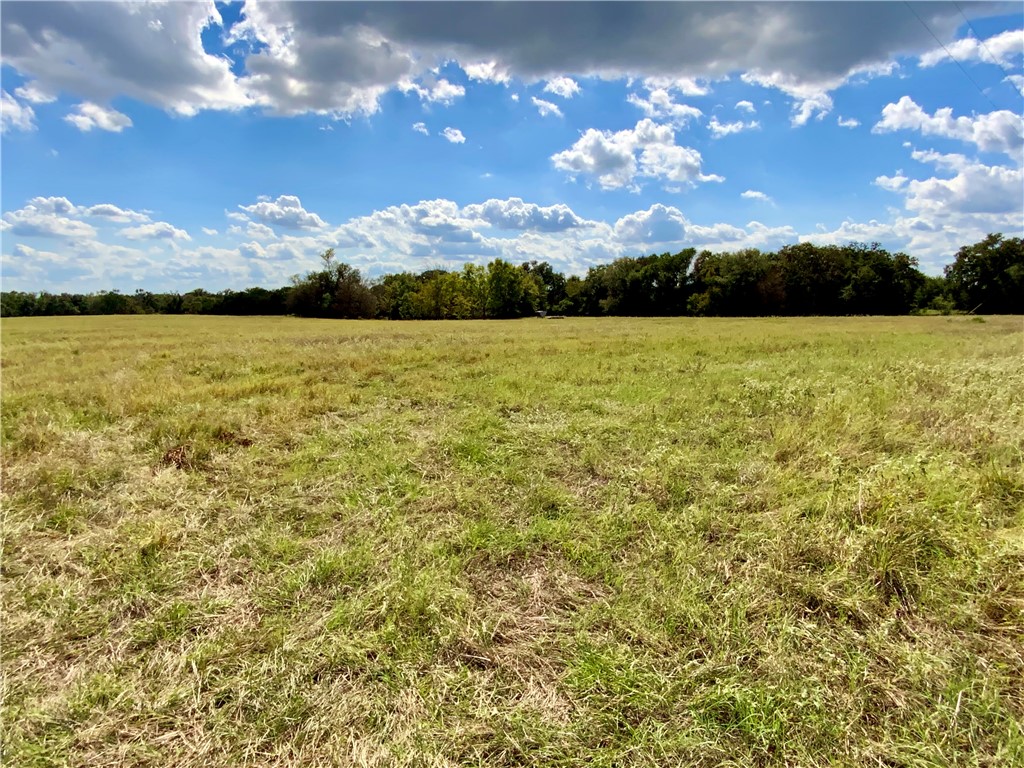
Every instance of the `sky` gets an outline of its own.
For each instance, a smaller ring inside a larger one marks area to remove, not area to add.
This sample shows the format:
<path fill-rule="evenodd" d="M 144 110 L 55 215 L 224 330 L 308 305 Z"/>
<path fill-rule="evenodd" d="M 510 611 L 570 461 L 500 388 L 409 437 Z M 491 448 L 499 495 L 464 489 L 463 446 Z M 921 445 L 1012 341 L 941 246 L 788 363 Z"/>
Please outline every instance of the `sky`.
<path fill-rule="evenodd" d="M 317 266 L 326 247 L 368 276 L 493 261 L 542 260 L 571 275 L 616 258 L 692 248 L 772 250 L 791 243 L 874 243 L 915 256 L 926 273 L 939 275 L 961 247 L 994 232 L 1024 235 L 1024 14 L 1019 3 L 937 2 L 689 3 L 266 3 L 1 2 L 0 274 L 4 290 L 55 291 L 232 289 L 279 286 Z"/>

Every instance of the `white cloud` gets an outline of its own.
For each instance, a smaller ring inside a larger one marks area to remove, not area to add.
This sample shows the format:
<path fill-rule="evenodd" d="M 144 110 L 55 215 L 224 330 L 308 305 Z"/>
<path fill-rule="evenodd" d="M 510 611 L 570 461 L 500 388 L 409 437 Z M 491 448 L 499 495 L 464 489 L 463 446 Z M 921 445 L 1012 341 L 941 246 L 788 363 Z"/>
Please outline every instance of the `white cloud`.
<path fill-rule="evenodd" d="M 30 131 L 35 129 L 34 117 L 35 113 L 31 106 L 18 101 L 5 91 L 0 91 L 0 133 L 6 133 L 12 130 Z"/>
<path fill-rule="evenodd" d="M 427 82 L 420 84 L 407 80 L 400 82 L 397 87 L 404 93 L 414 92 L 423 102 L 438 103 L 445 105 L 451 105 L 456 99 L 465 96 L 465 88 L 457 84 L 453 84 L 446 79 L 433 80 L 431 77 Z"/>
<path fill-rule="evenodd" d="M 519 94 L 517 93 L 513 93 L 510 97 L 513 102 L 519 102 L 520 98 Z"/>
<path fill-rule="evenodd" d="M 976 213 L 1017 214 L 1018 220 L 1024 208 L 1024 173 L 1020 167 L 989 166 L 959 154 L 944 154 L 928 151 L 914 151 L 911 156 L 920 162 L 933 164 L 940 172 L 953 175 L 949 178 L 934 177 L 922 180 L 911 180 L 906 186 L 906 208 L 919 214 L 939 217 L 959 213 Z"/>
<path fill-rule="evenodd" d="M 638 211 L 620 218 L 613 226 L 614 240 L 632 252 L 638 247 L 657 249 L 668 247 L 686 247 L 724 249 L 734 250 L 753 247 L 764 248 L 778 247 L 794 241 L 797 236 L 796 230 L 789 226 L 769 227 L 756 221 L 749 222 L 744 228 L 724 223 L 701 225 L 690 222 L 678 208 L 656 204 L 645 211 Z"/>
<path fill-rule="evenodd" d="M 511 78 L 507 69 L 499 67 L 495 61 L 489 61 L 466 64 L 462 67 L 470 79 L 485 82 L 493 82 L 503 84 L 507 84 Z"/>
<path fill-rule="evenodd" d="M 260 244 L 256 242 L 250 242 L 239 245 L 238 249 L 240 254 L 248 258 L 253 258 L 262 259 L 267 257 L 267 250 Z"/>
<path fill-rule="evenodd" d="M 240 209 L 263 223 L 288 229 L 315 230 L 326 227 L 326 223 L 316 214 L 305 210 L 297 196 L 287 195 L 281 195 L 275 201 L 261 200 L 254 204 L 246 206 L 239 205 Z M 239 216 L 235 213 L 234 218 Z"/>
<path fill-rule="evenodd" d="M 705 84 L 700 83 L 696 78 L 686 77 L 660 76 L 645 77 L 642 82 L 643 87 L 648 91 L 663 90 L 671 92 L 675 91 L 684 96 L 703 96 L 710 93 L 710 88 Z"/>
<path fill-rule="evenodd" d="M 564 76 L 561 76 L 548 80 L 543 91 L 551 93 L 566 99 L 570 99 L 580 92 L 580 87 L 576 81 L 569 77 Z"/>
<path fill-rule="evenodd" d="M 115 223 L 135 223 L 148 222 L 150 218 L 148 214 L 128 209 L 123 209 L 113 204 L 105 203 L 91 206 L 81 210 L 84 215 L 103 218 Z"/>
<path fill-rule="evenodd" d="M 121 132 L 124 128 L 133 126 L 129 117 L 111 108 L 105 108 L 91 102 L 83 102 L 75 106 L 76 111 L 65 116 L 64 120 L 73 125 L 81 131 L 87 132 L 95 128 L 111 132 Z"/>
<path fill-rule="evenodd" d="M 246 229 L 246 235 L 256 240 L 271 240 L 276 239 L 276 234 L 270 227 L 264 224 L 253 222 L 248 222 Z"/>
<path fill-rule="evenodd" d="M 57 97 L 40 89 L 36 83 L 30 82 L 14 90 L 14 95 L 30 103 L 39 104 L 51 103 L 55 101 Z"/>
<path fill-rule="evenodd" d="M 736 110 L 745 111 L 749 113 L 755 113 L 756 109 L 751 101 L 745 100 L 740 100 L 735 105 Z"/>
<path fill-rule="evenodd" d="M 882 133 L 900 130 L 916 130 L 923 134 L 956 139 L 974 144 L 983 151 L 1004 153 L 1020 161 L 1024 146 L 1024 130 L 1020 116 L 1005 109 L 981 115 L 953 117 L 952 108 L 940 108 L 931 116 L 908 96 L 903 96 L 898 102 L 886 105 L 882 111 L 882 118 L 872 129 L 872 133 Z"/>
<path fill-rule="evenodd" d="M 105 103 L 122 95 L 188 116 L 201 109 L 235 108 L 253 103 L 231 71 L 229 59 L 204 52 L 201 37 L 204 28 L 222 23 L 213 2 L 198 3 L 134 4 L 95 3 L 42 6 L 13 4 L 4 6 L 3 23 L 4 62 L 23 74 L 34 77 L 33 87 L 43 93 L 67 92 L 91 103 Z M 133 45 L 111 44 L 111 40 L 133 40 Z M 160 29 L 152 29 L 157 20 Z"/>
<path fill-rule="evenodd" d="M 782 72 L 762 73 L 759 69 L 741 74 L 741 79 L 747 83 L 780 90 L 794 99 L 793 114 L 791 122 L 794 127 L 805 125 L 812 115 L 820 119 L 830 112 L 834 105 L 828 92 L 838 87 L 846 81 L 846 76 L 837 76 L 824 83 L 816 82 L 803 82 L 800 78 L 789 73 Z"/>
<path fill-rule="evenodd" d="M 134 240 L 153 239 L 190 241 L 191 237 L 185 230 L 177 228 L 167 222 L 159 221 L 133 227 L 123 228 L 119 231 L 120 235 L 128 239 Z"/>
<path fill-rule="evenodd" d="M 71 215 L 76 216 L 82 214 L 82 209 L 72 203 L 68 198 L 61 196 L 53 196 L 51 197 L 35 197 L 29 200 L 27 207 L 41 212 L 62 215 Z"/>
<path fill-rule="evenodd" d="M 464 143 L 466 140 L 461 130 L 451 127 L 446 127 L 442 132 L 442 136 L 451 143 L 460 144 Z"/>
<path fill-rule="evenodd" d="M 680 243 L 686 238 L 688 222 L 684 215 L 677 208 L 660 204 L 653 205 L 645 211 L 638 211 L 622 217 L 616 221 L 613 227 L 616 239 L 620 242 L 630 244 Z"/>
<path fill-rule="evenodd" d="M 539 99 L 535 97 L 531 97 L 531 101 L 537 108 L 541 116 L 554 115 L 561 118 L 563 116 L 561 111 L 557 105 L 551 102 Z"/>
<path fill-rule="evenodd" d="M 926 52 L 934 45 L 932 34 L 951 39 L 961 21 L 956 7 L 929 6 L 927 28 L 898 4 L 876 5 L 868 15 L 856 4 L 694 4 L 688 3 L 539 5 L 528 13 L 506 3 L 432 5 L 329 3 L 244 3 L 241 20 L 226 29 L 216 5 L 208 0 L 194 3 L 7 4 L 3 18 L 4 62 L 34 82 L 41 93 L 66 93 L 86 103 L 105 104 L 125 96 L 186 116 L 207 109 L 226 110 L 257 106 L 282 116 L 309 112 L 335 116 L 376 113 L 383 93 L 424 77 L 441 61 L 457 61 L 473 80 L 509 83 L 514 76 L 528 83 L 545 81 L 569 94 L 566 73 L 610 79 L 638 75 L 672 82 L 682 94 L 699 95 L 698 79 L 723 78 L 736 71 L 751 73 L 798 99 L 796 123 L 831 106 L 826 93 L 859 72 L 878 71 L 897 55 Z M 205 51 L 202 37 L 211 31 L 224 37 L 227 53 Z M 459 85 L 425 86 L 427 98 L 452 99 Z M 133 40 L 133 45 L 113 45 L 110 40 Z"/>
<path fill-rule="evenodd" d="M 974 37 L 970 37 L 954 41 L 948 44 L 945 49 L 941 48 L 931 50 L 920 57 L 919 62 L 921 67 L 931 67 L 943 62 L 954 63 L 949 59 L 950 55 L 960 62 L 975 60 L 992 63 L 996 63 L 1002 67 L 1011 66 L 1016 58 L 1024 54 L 1024 29 L 1005 31 L 981 41 Z"/>
<path fill-rule="evenodd" d="M 216 236 L 219 234 L 217 229 L 212 228 L 202 227 L 202 232 L 209 236 Z"/>
<path fill-rule="evenodd" d="M 657 119 L 667 120 L 678 126 L 684 126 L 692 120 L 704 115 L 700 109 L 688 105 L 676 103 L 667 88 L 650 88 L 646 99 L 633 92 L 626 97 L 628 102 L 640 108 L 646 116 Z"/>
<path fill-rule="evenodd" d="M 429 135 L 429 131 L 425 123 L 421 122 L 417 122 L 412 125 L 412 130 L 416 132 L 422 133 L 424 135 Z"/>
<path fill-rule="evenodd" d="M 895 192 L 901 191 L 906 185 L 909 179 L 899 170 L 895 176 L 880 175 L 875 179 L 874 184 L 879 187 L 888 191 Z"/>
<path fill-rule="evenodd" d="M 657 124 L 645 117 L 634 128 L 616 132 L 588 129 L 573 146 L 552 156 L 554 167 L 575 177 L 580 175 L 593 177 L 603 189 L 614 189 L 633 185 L 637 176 L 655 178 L 695 185 L 697 182 L 722 181 L 720 176 L 705 175 L 701 172 L 702 158 L 698 150 L 676 145 L 672 126 Z"/>
<path fill-rule="evenodd" d="M 712 116 L 709 125 L 713 139 L 717 139 L 732 134 L 748 130 L 760 129 L 760 124 L 758 121 L 751 121 L 746 123 L 741 120 L 732 122 L 724 123 L 719 122 L 716 116 Z"/>
<path fill-rule="evenodd" d="M 930 151 L 912 151 L 911 157 L 935 174 L 915 180 L 902 171 L 877 177 L 874 185 L 902 197 L 903 210 L 894 209 L 890 221 L 872 220 L 868 222 L 845 221 L 835 230 L 802 236 L 801 240 L 828 243 L 843 243 L 851 240 L 881 242 L 891 249 L 902 249 L 920 258 L 924 271 L 937 274 L 961 245 L 980 240 L 990 232 L 1021 233 L 1024 207 L 1024 173 L 1021 168 L 986 164 L 958 153 L 947 154 Z"/>
<path fill-rule="evenodd" d="M 65 198 L 35 198 L 22 208 L 3 214 L 0 230 L 16 235 L 32 237 L 79 238 L 94 238 L 97 230 L 87 223 L 70 217 L 78 214 L 78 209 Z"/>
<path fill-rule="evenodd" d="M 597 225 L 597 223 L 585 220 L 576 215 L 567 205 L 561 204 L 544 207 L 525 202 L 519 198 L 510 198 L 506 200 L 491 199 L 481 204 L 472 204 L 465 207 L 462 212 L 470 219 L 477 219 L 499 229 L 512 230 L 550 232 L 558 232 Z"/>
<path fill-rule="evenodd" d="M 772 198 L 764 192 L 755 190 L 747 190 L 740 194 L 742 198 L 754 200 L 771 204 L 775 203 Z"/>
<path fill-rule="evenodd" d="M 860 125 L 860 121 L 854 118 L 844 118 L 841 116 L 837 116 L 837 125 L 841 127 L 853 129 Z"/>

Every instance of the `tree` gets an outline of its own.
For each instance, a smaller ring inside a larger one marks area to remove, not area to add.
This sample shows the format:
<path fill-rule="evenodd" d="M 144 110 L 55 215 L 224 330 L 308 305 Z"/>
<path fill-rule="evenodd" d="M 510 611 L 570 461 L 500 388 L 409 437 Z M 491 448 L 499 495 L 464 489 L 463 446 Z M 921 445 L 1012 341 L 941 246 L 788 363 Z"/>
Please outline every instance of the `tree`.
<path fill-rule="evenodd" d="M 469 317 L 482 319 L 487 317 L 489 287 L 488 286 L 488 273 L 485 267 L 473 264 L 465 264 L 461 273 L 461 291 L 464 297 L 467 310 Z"/>
<path fill-rule="evenodd" d="M 496 259 L 488 265 L 488 293 L 487 310 L 488 316 L 496 318 L 508 318 L 521 317 L 535 312 L 540 298 L 541 288 L 534 275 L 501 259 Z"/>
<path fill-rule="evenodd" d="M 435 268 L 420 275 L 418 290 L 410 297 L 415 317 L 427 319 L 454 319 L 465 317 L 468 311 L 462 295 L 460 275 Z"/>
<path fill-rule="evenodd" d="M 540 289 L 538 308 L 547 311 L 551 311 L 566 299 L 566 278 L 560 273 L 555 271 L 550 263 L 533 260 L 522 265 L 523 269 L 537 279 Z"/>
<path fill-rule="evenodd" d="M 401 273 L 389 274 L 379 279 L 372 285 L 371 290 L 375 299 L 377 316 L 389 319 L 415 319 L 416 314 L 412 298 L 419 286 L 416 276 L 408 272 Z"/>
<path fill-rule="evenodd" d="M 980 242 L 960 248 L 954 263 L 945 268 L 945 275 L 950 292 L 959 309 L 970 311 L 976 309 L 992 314 L 1002 313 L 1013 314 L 1024 313 L 1024 240 L 1016 237 L 1004 239 L 1002 234 L 990 234 Z"/>
<path fill-rule="evenodd" d="M 323 265 L 323 270 L 308 273 L 304 278 L 293 278 L 293 286 L 288 298 L 287 307 L 293 314 L 312 317 L 345 318 L 355 318 L 372 317 L 374 313 L 374 298 L 358 270 L 345 263 L 335 261 L 332 247 L 320 255 Z"/>

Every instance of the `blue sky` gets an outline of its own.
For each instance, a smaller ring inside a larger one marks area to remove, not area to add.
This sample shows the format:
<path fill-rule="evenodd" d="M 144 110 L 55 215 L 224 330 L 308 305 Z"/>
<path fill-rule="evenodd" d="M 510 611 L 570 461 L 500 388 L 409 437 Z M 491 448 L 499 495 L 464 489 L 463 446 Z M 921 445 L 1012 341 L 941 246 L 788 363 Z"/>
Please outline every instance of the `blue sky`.
<path fill-rule="evenodd" d="M 1024 104 L 1024 19 L 1019 4 L 977 3 L 383 3 L 2 3 L 2 273 L 4 290 L 206 289 L 276 286 L 317 265 L 317 254 L 329 246 L 366 274 L 541 258 L 572 274 L 617 257 L 704 247 L 720 250 L 767 249 L 806 240 L 822 243 L 875 242 L 912 254 L 929 273 L 939 273 L 960 247 L 994 231 L 1020 236 L 1024 227 L 1022 108 Z"/>

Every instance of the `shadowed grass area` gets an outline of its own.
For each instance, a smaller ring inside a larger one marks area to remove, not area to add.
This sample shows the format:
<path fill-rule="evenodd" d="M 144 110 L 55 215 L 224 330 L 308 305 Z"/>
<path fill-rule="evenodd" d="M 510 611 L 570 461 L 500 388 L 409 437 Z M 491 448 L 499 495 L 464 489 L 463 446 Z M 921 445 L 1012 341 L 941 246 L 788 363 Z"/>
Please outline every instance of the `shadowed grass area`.
<path fill-rule="evenodd" d="M 6 765 L 201 765 L 508 766 L 771 765 L 996 766 L 1024 764 L 1024 340 L 1020 318 L 710 319 L 400 323 L 150 316 L 16 319 L 3 321 L 3 742 Z"/>

